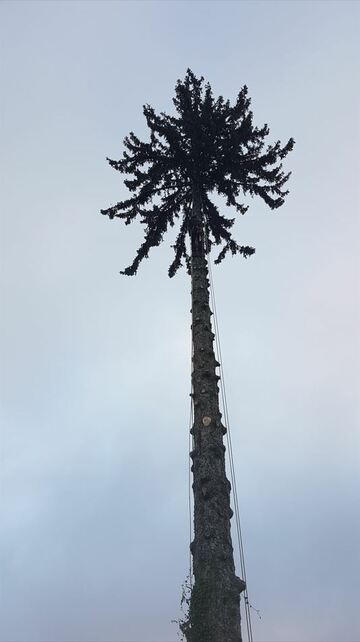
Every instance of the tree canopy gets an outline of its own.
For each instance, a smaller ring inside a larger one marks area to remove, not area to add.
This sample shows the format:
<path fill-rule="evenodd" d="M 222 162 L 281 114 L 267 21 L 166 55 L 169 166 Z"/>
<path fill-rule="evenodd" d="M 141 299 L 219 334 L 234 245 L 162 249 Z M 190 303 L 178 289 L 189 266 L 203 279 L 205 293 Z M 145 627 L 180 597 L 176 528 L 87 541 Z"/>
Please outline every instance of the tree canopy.
<path fill-rule="evenodd" d="M 143 259 L 148 257 L 150 249 L 160 244 L 166 231 L 179 219 L 180 227 L 174 246 L 175 257 L 169 268 L 169 276 L 173 276 L 184 261 L 188 265 L 190 260 L 186 239 L 192 235 L 196 221 L 193 214 L 194 189 L 198 193 L 201 203 L 201 222 L 207 237 L 207 252 L 215 244 L 222 248 L 215 262 L 220 263 L 229 251 L 233 254 L 239 253 L 246 257 L 254 253 L 254 248 L 237 244 L 230 231 L 236 220 L 222 215 L 211 199 L 213 192 L 225 197 L 227 205 L 244 215 L 248 208 L 241 200 L 246 196 L 259 196 L 272 210 L 281 207 L 288 192 L 284 187 L 291 173 L 284 173 L 281 161 L 293 149 L 294 141 L 291 137 L 283 147 L 279 141 L 265 146 L 265 140 L 269 133 L 267 124 L 259 128 L 254 125 L 246 84 L 240 90 L 234 105 L 220 96 L 215 100 L 210 84 L 205 82 L 203 77 L 197 78 L 189 68 L 184 79 L 177 81 L 173 101 L 177 115 L 157 114 L 149 104 L 142 108 L 150 131 L 150 142 L 142 142 L 132 131 L 124 140 L 125 151 L 121 160 L 107 159 L 111 166 L 122 173 L 130 175 L 124 182 L 131 194 L 129 198 L 100 212 L 112 219 L 119 218 L 130 224 L 137 216 L 146 227 L 144 238 L 132 264 L 121 273 L 134 276 Z"/>

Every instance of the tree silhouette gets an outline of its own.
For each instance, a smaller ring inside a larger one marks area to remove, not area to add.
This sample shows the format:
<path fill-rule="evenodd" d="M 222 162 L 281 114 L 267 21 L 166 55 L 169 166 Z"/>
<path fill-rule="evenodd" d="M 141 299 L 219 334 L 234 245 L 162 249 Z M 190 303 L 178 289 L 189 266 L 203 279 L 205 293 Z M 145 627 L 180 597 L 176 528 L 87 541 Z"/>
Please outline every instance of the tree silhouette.
<path fill-rule="evenodd" d="M 265 140 L 269 132 L 268 126 L 255 127 L 246 85 L 241 89 L 233 106 L 221 96 L 215 100 L 210 84 L 198 79 L 189 68 L 183 81 L 178 80 L 173 101 L 177 116 L 162 112 L 158 115 L 150 105 L 145 105 L 143 110 L 150 132 L 150 142 L 142 142 L 132 131 L 124 140 L 125 149 L 121 161 L 107 159 L 113 168 L 132 177 L 124 181 L 131 194 L 130 198 L 101 211 L 111 219 L 119 218 L 130 224 L 137 216 L 146 227 L 144 239 L 132 263 L 121 274 L 134 275 L 152 247 L 159 246 L 167 230 L 180 220 L 180 227 L 174 246 L 174 258 L 169 268 L 171 278 L 184 262 L 191 276 L 193 361 L 192 390 L 194 409 L 192 465 L 194 498 L 194 540 L 191 545 L 195 581 L 191 596 L 187 638 L 193 642 L 241 642 L 240 594 L 244 587 L 243 581 L 236 577 L 230 529 L 230 484 L 226 477 L 223 438 L 226 430 L 221 421 L 217 367 L 213 346 L 208 273 L 206 256 L 214 245 L 219 246 L 220 251 L 215 263 L 220 263 L 228 252 L 248 257 L 256 251 L 252 247 L 241 245 L 232 237 L 232 229 L 235 219 L 222 216 L 210 196 L 214 193 L 226 198 L 226 204 L 243 216 L 249 207 L 238 200 L 246 196 L 259 196 L 272 210 L 281 207 L 288 192 L 284 188 L 290 174 L 283 172 L 281 160 L 292 150 L 294 143 L 292 137 L 283 147 L 279 141 L 265 146 Z"/>

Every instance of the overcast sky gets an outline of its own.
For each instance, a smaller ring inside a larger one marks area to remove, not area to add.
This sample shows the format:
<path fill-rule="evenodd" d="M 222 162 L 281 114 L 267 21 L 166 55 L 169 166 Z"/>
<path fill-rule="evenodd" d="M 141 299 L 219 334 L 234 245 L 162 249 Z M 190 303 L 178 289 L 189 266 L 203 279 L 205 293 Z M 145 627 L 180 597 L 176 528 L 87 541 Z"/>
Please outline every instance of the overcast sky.
<path fill-rule="evenodd" d="M 141 238 L 141 229 L 103 218 L 98 212 L 126 195 L 120 175 L 108 166 L 104 157 L 121 158 L 123 137 L 131 130 L 146 139 L 143 103 L 171 113 L 175 82 L 190 68 L 210 81 L 215 92 L 233 100 L 243 83 L 248 85 L 256 125 L 270 124 L 270 141 L 295 137 L 296 146 L 285 162 L 292 171 L 287 202 L 276 214 L 254 199 L 236 227 L 239 242 L 257 247 L 251 259 L 231 258 L 213 269 L 246 557 L 250 601 L 263 618 L 252 614 L 255 642 L 356 642 L 360 641 L 359 607 L 359 387 L 360 383 L 359 308 L 359 2 L 1 2 L 1 250 L 3 265 L 1 277 L 1 642 L 175 642 L 181 589 L 189 567 L 188 441 L 190 374 L 190 283 L 186 273 L 168 279 L 172 237 L 154 251 L 133 279 L 118 275 L 131 262 Z"/>

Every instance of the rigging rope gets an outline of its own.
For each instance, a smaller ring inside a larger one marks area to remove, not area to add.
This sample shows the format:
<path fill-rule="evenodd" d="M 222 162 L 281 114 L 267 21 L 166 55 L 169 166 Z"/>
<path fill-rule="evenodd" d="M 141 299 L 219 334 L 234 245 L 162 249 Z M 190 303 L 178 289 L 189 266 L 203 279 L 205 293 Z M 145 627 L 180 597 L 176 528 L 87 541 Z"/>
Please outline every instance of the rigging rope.
<path fill-rule="evenodd" d="M 191 368 L 190 379 L 191 383 L 190 406 L 189 429 L 189 454 L 193 449 L 193 436 L 190 431 L 192 427 L 194 418 L 193 395 L 192 397 L 193 389 L 192 382 L 193 360 L 193 343 L 191 339 Z M 193 539 L 192 528 L 192 511 L 191 478 L 191 460 L 189 455 L 188 459 L 188 499 L 189 521 L 189 527 L 190 545 Z M 192 590 L 193 584 L 192 554 L 189 545 L 189 580 L 190 590 Z"/>
<path fill-rule="evenodd" d="M 225 386 L 224 370 L 222 363 L 222 357 L 219 328 L 214 289 L 211 266 L 209 257 L 210 251 L 207 232 L 205 235 L 205 248 L 207 259 L 210 289 L 210 294 L 213 311 L 216 354 L 216 358 L 220 364 L 220 388 L 225 422 L 227 429 L 227 447 L 229 462 L 232 489 L 233 491 L 233 501 L 241 571 L 242 577 L 245 583 L 244 596 L 244 605 L 246 625 L 248 642 L 253 642 L 253 636 L 250 610 L 252 607 L 249 601 L 245 563 L 244 549 L 241 526 L 239 508 L 232 444 L 230 425 Z M 192 540 L 192 513 L 191 490 L 191 461 L 189 456 L 188 485 L 188 496 L 190 533 L 190 544 Z M 190 432 L 193 422 L 194 415 L 193 400 L 193 396 L 191 395 L 190 415 L 189 424 L 189 453 L 193 446 L 193 437 Z M 192 590 L 193 580 L 192 555 L 190 551 L 189 566 L 190 587 Z M 191 375 L 193 368 L 193 343 L 191 340 Z M 193 393 L 193 389 L 191 384 L 191 393 Z"/>
<path fill-rule="evenodd" d="M 245 582 L 244 599 L 245 615 L 248 641 L 253 642 L 253 638 L 251 618 L 249 598 L 248 593 L 244 551 L 241 525 L 235 470 L 234 463 L 230 424 L 226 394 L 224 372 L 222 361 L 222 357 L 219 328 L 215 298 L 214 289 L 209 253 L 207 253 L 208 268 L 210 287 L 210 291 L 214 317 L 215 341 L 217 357 L 220 364 L 220 384 L 225 423 L 227 428 L 227 440 L 231 479 L 233 494 L 233 500 L 237 534 L 241 572 L 242 578 Z"/>

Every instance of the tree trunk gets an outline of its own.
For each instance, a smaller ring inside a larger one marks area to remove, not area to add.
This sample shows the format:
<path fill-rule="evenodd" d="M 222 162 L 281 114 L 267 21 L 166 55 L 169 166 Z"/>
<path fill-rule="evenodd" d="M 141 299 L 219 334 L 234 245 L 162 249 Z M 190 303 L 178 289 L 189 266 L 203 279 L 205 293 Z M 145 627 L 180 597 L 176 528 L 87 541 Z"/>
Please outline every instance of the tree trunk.
<path fill-rule="evenodd" d="M 191 642 L 241 642 L 240 613 L 240 594 L 246 585 L 235 574 L 235 569 L 230 529 L 230 520 L 232 513 L 230 506 L 230 484 L 225 473 L 225 448 L 222 441 L 226 430 L 221 421 L 217 367 L 213 346 L 214 335 L 212 331 L 209 301 L 209 285 L 207 264 L 204 243 L 204 225 L 202 219 L 200 194 L 194 188 L 193 201 L 193 227 L 191 237 L 192 323 L 193 355 L 193 372 L 192 377 L 194 409 L 194 423 L 191 430 L 193 437 L 194 448 L 190 455 L 193 461 L 194 521 L 194 540 L 191 545 L 195 581 L 191 596 L 189 614 L 191 631 L 190 636 Z"/>

